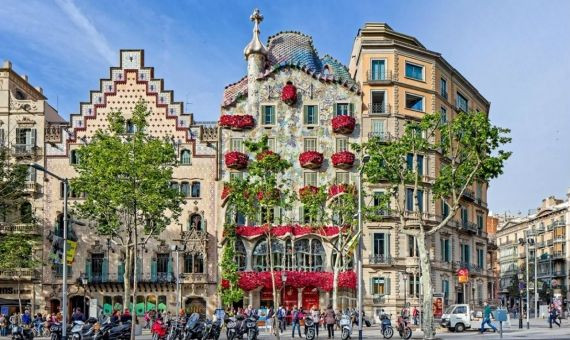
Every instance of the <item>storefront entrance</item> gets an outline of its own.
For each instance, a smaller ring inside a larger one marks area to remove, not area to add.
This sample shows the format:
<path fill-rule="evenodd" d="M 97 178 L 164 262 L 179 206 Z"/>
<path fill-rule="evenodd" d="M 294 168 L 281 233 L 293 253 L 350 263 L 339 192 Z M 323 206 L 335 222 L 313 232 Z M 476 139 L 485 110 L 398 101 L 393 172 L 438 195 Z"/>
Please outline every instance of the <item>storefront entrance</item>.
<path fill-rule="evenodd" d="M 273 291 L 271 288 L 267 289 L 268 288 L 263 288 L 260 292 L 260 308 L 263 307 L 269 308 L 274 305 L 273 304 Z"/>
<path fill-rule="evenodd" d="M 315 288 L 307 287 L 303 289 L 302 296 L 302 306 L 303 310 L 309 310 L 315 307 L 319 310 L 319 292 L 317 288 Z"/>
<path fill-rule="evenodd" d="M 204 315 L 206 314 L 206 302 L 204 299 L 200 298 L 187 298 L 185 302 L 185 311 L 187 314 L 198 313 Z"/>
<path fill-rule="evenodd" d="M 284 291 L 284 293 L 282 293 L 282 303 L 284 307 L 288 307 L 290 311 L 293 307 L 298 306 L 298 292 L 296 288 L 290 287 L 286 287 Z"/>

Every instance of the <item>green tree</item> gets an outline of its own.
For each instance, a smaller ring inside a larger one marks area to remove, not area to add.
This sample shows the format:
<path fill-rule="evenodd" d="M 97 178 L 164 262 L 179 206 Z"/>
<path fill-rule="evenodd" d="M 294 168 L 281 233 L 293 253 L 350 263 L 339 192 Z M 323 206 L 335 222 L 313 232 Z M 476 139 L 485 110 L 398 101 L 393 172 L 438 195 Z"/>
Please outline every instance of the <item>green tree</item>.
<path fill-rule="evenodd" d="M 183 198 L 181 194 L 170 186 L 174 167 L 177 159 L 174 146 L 166 138 L 162 139 L 150 136 L 146 133 L 148 111 L 145 103 L 141 100 L 134 108 L 130 121 L 126 121 L 120 112 L 110 113 L 109 118 L 110 131 L 97 131 L 91 141 L 78 150 L 79 161 L 74 166 L 79 176 L 71 181 L 73 190 L 87 194 L 85 200 L 75 206 L 80 216 L 96 222 L 95 229 L 99 235 L 110 237 L 114 243 L 122 247 L 125 255 L 124 290 L 124 302 L 128 304 L 131 288 L 131 279 L 133 283 L 132 292 L 133 301 L 136 301 L 137 277 L 132 273 L 137 273 L 137 245 L 145 244 L 150 238 L 159 234 L 180 215 Z M 133 311 L 133 328 L 137 313 Z M 140 242 L 138 235 L 144 235 L 144 239 Z M 128 123 L 131 131 L 126 130 Z"/>
<path fill-rule="evenodd" d="M 431 280 L 431 265 L 428 253 L 428 238 L 450 222 L 456 214 L 466 190 L 476 182 L 487 182 L 501 174 L 504 162 L 508 159 L 511 153 L 501 149 L 511 140 L 508 136 L 509 130 L 493 126 L 485 113 L 479 112 L 460 113 L 448 124 L 440 124 L 439 114 L 427 114 L 420 121 L 408 123 L 401 138 L 386 142 L 379 138 L 373 138 L 358 148 L 370 156 L 369 162 L 364 165 L 363 172 L 366 181 L 372 184 L 385 183 L 388 187 L 386 194 L 396 218 L 396 232 L 414 236 L 418 245 L 422 285 L 422 307 L 424 311 L 431 311 L 432 305 L 433 284 Z M 429 222 L 422 210 L 422 201 L 417 197 L 428 190 L 432 193 L 433 199 L 444 202 L 448 208 L 448 214 L 436 223 Z M 416 165 L 419 155 L 440 155 L 441 163 L 439 172 L 431 185 L 426 185 Z M 432 313 L 426 312 L 423 330 L 426 338 L 433 338 L 435 334 Z M 407 188 L 413 190 L 411 197 L 413 208 L 406 204 Z"/>

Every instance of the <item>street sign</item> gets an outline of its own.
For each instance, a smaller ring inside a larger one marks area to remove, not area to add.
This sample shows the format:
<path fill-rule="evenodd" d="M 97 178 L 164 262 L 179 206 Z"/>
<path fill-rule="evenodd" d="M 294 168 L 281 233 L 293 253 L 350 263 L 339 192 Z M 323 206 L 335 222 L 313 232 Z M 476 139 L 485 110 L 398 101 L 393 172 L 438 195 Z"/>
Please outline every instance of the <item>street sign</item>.
<path fill-rule="evenodd" d="M 461 268 L 457 270 L 458 280 L 459 283 L 468 283 L 469 279 L 469 272 L 468 268 Z"/>

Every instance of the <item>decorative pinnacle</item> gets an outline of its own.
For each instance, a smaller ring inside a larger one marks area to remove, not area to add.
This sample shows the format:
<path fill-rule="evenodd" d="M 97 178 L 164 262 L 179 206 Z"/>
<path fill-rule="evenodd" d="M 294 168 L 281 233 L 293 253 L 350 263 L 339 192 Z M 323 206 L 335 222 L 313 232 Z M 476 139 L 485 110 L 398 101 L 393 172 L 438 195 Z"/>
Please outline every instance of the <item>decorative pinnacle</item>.
<path fill-rule="evenodd" d="M 259 30 L 259 25 L 263 20 L 263 16 L 257 7 L 250 16 L 250 20 L 254 22 L 253 32 L 253 36 L 251 42 L 244 48 L 244 54 L 246 58 L 251 54 L 257 53 L 259 54 L 266 55 L 267 51 L 266 47 L 261 42 L 259 38 L 260 28 Z"/>

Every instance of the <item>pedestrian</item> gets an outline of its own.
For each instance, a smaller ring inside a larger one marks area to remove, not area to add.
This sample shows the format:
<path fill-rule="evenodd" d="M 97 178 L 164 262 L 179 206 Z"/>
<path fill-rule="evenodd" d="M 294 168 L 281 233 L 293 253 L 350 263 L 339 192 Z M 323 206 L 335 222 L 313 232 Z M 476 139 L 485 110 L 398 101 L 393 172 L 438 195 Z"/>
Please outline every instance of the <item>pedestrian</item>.
<path fill-rule="evenodd" d="M 490 304 L 489 306 L 487 302 L 484 303 L 483 317 L 483 321 L 481 324 L 480 330 L 479 330 L 481 334 L 486 330 L 485 328 L 485 324 L 487 324 L 492 328 L 494 332 L 498 332 L 495 326 L 491 323 L 491 309 Z"/>
<path fill-rule="evenodd" d="M 145 312 L 144 316 L 145 326 L 144 324 L 144 329 L 150 329 L 150 311 L 146 311 L 148 312 Z"/>
<path fill-rule="evenodd" d="M 297 328 L 299 337 L 301 337 L 300 325 L 300 321 L 303 317 L 303 315 L 302 311 L 295 306 L 294 307 L 292 313 L 292 338 L 294 338 L 295 330 Z"/>
<path fill-rule="evenodd" d="M 314 305 L 310 313 L 312 319 L 315 325 L 316 331 L 316 335 L 318 338 L 319 334 L 319 327 L 320 313 L 316 305 Z"/>
<path fill-rule="evenodd" d="M 549 308 L 549 324 L 550 328 L 552 328 L 552 324 L 553 322 L 559 326 L 560 328 L 561 326 L 560 322 L 558 322 L 558 311 L 554 304 L 551 304 Z"/>
<path fill-rule="evenodd" d="M 85 317 L 80 308 L 76 308 L 74 311 L 74 312 L 71 317 L 71 320 L 74 321 L 85 321 Z"/>
<path fill-rule="evenodd" d="M 126 308 L 121 316 L 120 320 L 123 324 L 131 321 L 131 317 L 130 310 L 127 308 Z"/>
<path fill-rule="evenodd" d="M 277 318 L 279 325 L 279 330 L 281 334 L 285 331 L 285 322 L 286 312 L 282 305 L 280 305 L 277 311 Z"/>
<path fill-rule="evenodd" d="M 6 316 L 4 314 L 0 314 L 0 336 L 6 336 Z"/>
<path fill-rule="evenodd" d="M 34 326 L 38 335 L 40 335 L 42 334 L 43 322 L 42 314 L 41 313 L 37 313 L 36 317 L 34 319 Z"/>
<path fill-rule="evenodd" d="M 418 323 L 418 311 L 416 307 L 414 306 L 412 310 L 412 316 L 414 325 L 417 325 Z"/>
<path fill-rule="evenodd" d="M 268 326 L 274 327 L 272 326 L 277 323 L 273 322 L 276 320 L 275 313 L 275 312 L 272 305 L 270 307 L 267 312 L 266 317 L 266 329 L 268 329 Z"/>
<path fill-rule="evenodd" d="M 30 326 L 32 322 L 32 317 L 31 319 L 30 311 L 26 309 L 24 313 L 21 318 L 21 321 L 23 325 Z"/>
<path fill-rule="evenodd" d="M 325 322 L 327 326 L 328 334 L 328 339 L 334 338 L 334 329 L 336 322 L 336 316 L 332 306 L 329 306 L 326 311 L 325 314 Z"/>

